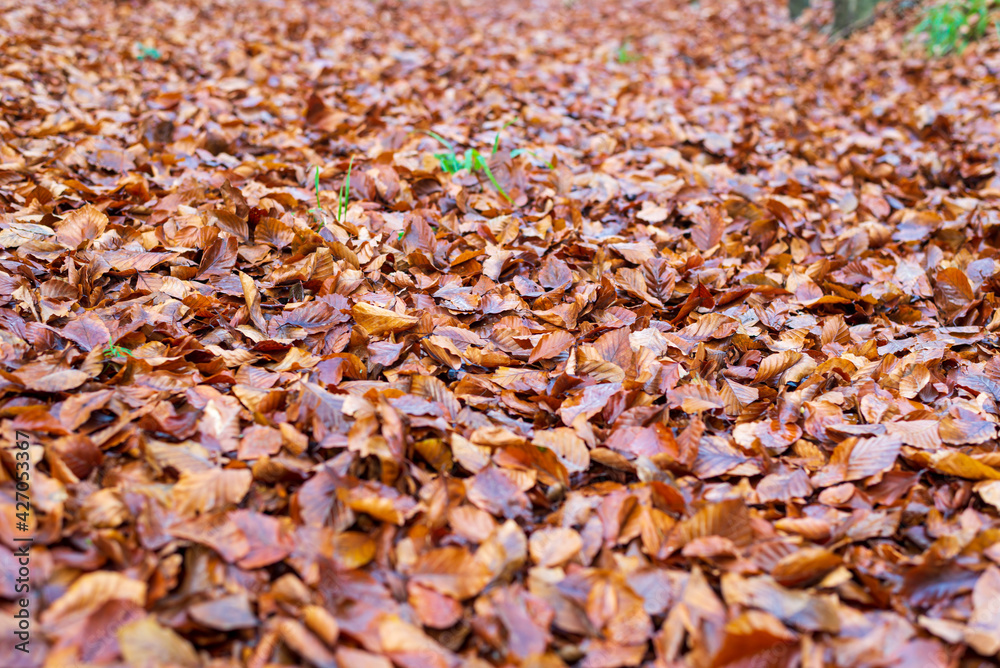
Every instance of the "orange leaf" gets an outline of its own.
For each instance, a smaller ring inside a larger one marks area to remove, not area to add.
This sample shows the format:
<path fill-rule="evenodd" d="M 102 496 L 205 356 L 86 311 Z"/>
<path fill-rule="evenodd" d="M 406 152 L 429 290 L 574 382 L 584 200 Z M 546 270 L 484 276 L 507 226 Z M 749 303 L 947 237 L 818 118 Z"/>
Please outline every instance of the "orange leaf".
<path fill-rule="evenodd" d="M 428 587 L 445 595 L 460 600 L 472 597 L 482 591 L 492 578 L 488 568 L 482 563 L 478 561 L 465 549 L 452 546 L 429 551 L 419 557 L 411 573 L 410 581 Z"/>

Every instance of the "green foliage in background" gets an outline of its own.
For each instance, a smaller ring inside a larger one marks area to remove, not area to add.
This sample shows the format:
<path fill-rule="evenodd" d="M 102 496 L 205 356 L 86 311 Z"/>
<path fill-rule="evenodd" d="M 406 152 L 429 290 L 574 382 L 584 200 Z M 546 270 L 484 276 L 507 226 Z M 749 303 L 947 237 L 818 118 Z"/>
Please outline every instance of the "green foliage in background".
<path fill-rule="evenodd" d="M 951 53 L 961 53 L 969 44 L 985 35 L 989 24 L 991 10 L 998 6 L 997 0 L 949 0 L 928 8 L 922 21 L 915 27 L 914 32 L 926 36 L 928 54 L 932 56 L 941 56 Z"/>

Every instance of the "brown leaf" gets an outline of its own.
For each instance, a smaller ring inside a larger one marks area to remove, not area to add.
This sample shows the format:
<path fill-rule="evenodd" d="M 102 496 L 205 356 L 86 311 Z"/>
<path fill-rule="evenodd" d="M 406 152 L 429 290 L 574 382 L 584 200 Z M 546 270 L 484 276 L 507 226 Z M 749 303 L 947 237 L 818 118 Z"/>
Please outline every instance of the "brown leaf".
<path fill-rule="evenodd" d="M 245 217 L 231 212 L 224 209 L 217 209 L 211 212 L 212 217 L 216 226 L 230 235 L 237 238 L 239 241 L 246 242 L 249 238 L 248 226 Z"/>
<path fill-rule="evenodd" d="M 533 349 L 528 361 L 532 364 L 540 360 L 553 358 L 567 350 L 574 344 L 575 340 L 574 336 L 568 332 L 560 330 L 544 334 L 540 339 Z"/>
<path fill-rule="evenodd" d="M 725 222 L 718 207 L 709 207 L 697 210 L 691 216 L 695 224 L 691 231 L 692 240 L 699 249 L 703 251 L 709 250 L 720 242 L 725 228 Z"/>
<path fill-rule="evenodd" d="M 996 656 L 1000 649 L 1000 608 L 996 605 L 1000 597 L 1000 570 L 991 565 L 981 575 L 973 588 L 972 601 L 973 610 L 967 627 L 964 632 L 964 639 L 975 651 L 984 656 Z"/>
<path fill-rule="evenodd" d="M 146 603 L 147 587 L 145 583 L 128 577 L 121 573 L 110 571 L 96 571 L 82 575 L 73 582 L 66 591 L 40 614 L 40 621 L 46 627 L 56 628 L 62 624 L 70 624 L 74 620 L 79 621 L 108 601 L 114 599 L 131 601 L 143 607 Z"/>
<path fill-rule="evenodd" d="M 174 488 L 174 498 L 177 512 L 183 515 L 216 511 L 241 502 L 249 490 L 252 478 L 250 469 L 211 469 L 206 471 L 183 473 Z"/>
<path fill-rule="evenodd" d="M 547 380 L 544 373 L 528 369 L 502 367 L 497 369 L 491 377 L 491 381 L 504 388 L 516 391 L 533 391 L 538 392 L 543 391 L 547 384 Z"/>
<path fill-rule="evenodd" d="M 211 600 L 202 602 L 192 605 L 188 608 L 188 614 L 198 623 L 209 628 L 229 632 L 237 629 L 252 628 L 257 625 L 257 620 L 250 607 L 250 603 L 246 594 L 234 594 Z"/>
<path fill-rule="evenodd" d="M 294 546 L 289 530 L 279 518 L 253 511 L 240 509 L 229 513 L 230 518 L 247 539 L 250 549 L 238 562 L 240 568 L 247 569 L 264 567 L 281 561 L 293 551 Z"/>
<path fill-rule="evenodd" d="M 28 388 L 34 390 L 44 392 L 63 392 L 79 387 L 90 377 L 86 372 L 69 368 L 56 361 L 49 361 L 39 360 L 20 367 L 14 376 Z"/>
<path fill-rule="evenodd" d="M 463 608 L 460 602 L 434 590 L 411 581 L 407 587 L 408 601 L 413 608 L 422 624 L 427 627 L 437 629 L 445 629 L 453 626 L 462 618 Z"/>
<path fill-rule="evenodd" d="M 835 485 L 843 482 L 862 479 L 890 469 L 901 449 L 901 442 L 894 436 L 885 435 L 880 437 L 862 439 L 852 438 L 846 439 L 839 444 L 832 455 L 830 462 L 813 480 L 814 484 L 821 487 Z"/>
<path fill-rule="evenodd" d="M 259 292 L 254 281 L 248 276 L 242 272 L 238 272 L 247 309 L 249 313 L 251 320 L 261 333 L 266 333 L 268 328 L 261 309 L 261 301 Z"/>
<path fill-rule="evenodd" d="M 577 532 L 569 528 L 536 529 L 529 540 L 529 549 L 532 559 L 539 565 L 545 567 L 552 567 L 559 566 L 571 559 L 583 548 L 582 540 Z"/>
<path fill-rule="evenodd" d="M 410 575 L 410 581 L 429 588 L 456 599 L 461 600 L 477 595 L 490 581 L 492 577 L 488 569 L 474 558 L 467 550 L 457 547 L 446 547 L 430 551 L 419 557 Z"/>
<path fill-rule="evenodd" d="M 355 511 L 365 513 L 380 520 L 394 524 L 402 525 L 406 519 L 415 513 L 417 509 L 416 503 L 411 497 L 400 494 L 391 488 L 373 481 L 369 481 L 349 489 L 338 489 L 338 495 L 348 507 Z"/>
<path fill-rule="evenodd" d="M 92 313 L 87 314 L 70 322 L 60 331 L 61 335 L 80 345 L 83 350 L 90 351 L 95 349 L 103 350 L 108 347 L 112 337 L 107 327 L 102 320 Z"/>
<path fill-rule="evenodd" d="M 573 430 L 565 427 L 561 427 L 551 430 L 535 431 L 532 443 L 537 447 L 552 450 L 570 474 L 586 471 L 590 466 L 590 454 L 583 440 L 579 438 Z"/>
<path fill-rule="evenodd" d="M 282 641 L 298 655 L 318 668 L 338 668 L 338 664 L 334 655 L 321 641 L 300 622 L 290 619 L 283 619 L 278 626 Z"/>
<path fill-rule="evenodd" d="M 713 657 L 711 665 L 714 668 L 742 664 L 779 666 L 788 665 L 799 649 L 797 636 L 789 630 L 773 615 L 763 612 L 752 610 L 743 613 L 726 624 L 721 646 Z"/>
<path fill-rule="evenodd" d="M 836 633 L 840 631 L 839 604 L 836 595 L 821 595 L 782 587 L 766 576 L 747 578 L 731 573 L 722 577 L 723 596 L 729 605 L 737 604 L 760 609 L 773 615 L 782 621 L 806 631 L 821 631 Z"/>
<path fill-rule="evenodd" d="M 226 513 L 203 514 L 195 519 L 176 524 L 170 528 L 171 534 L 178 538 L 189 540 L 204 545 L 217 552 L 226 562 L 233 563 L 247 555 L 250 550 L 250 544 L 245 535 Z"/>
<path fill-rule="evenodd" d="M 924 466 L 932 468 L 936 471 L 945 474 L 973 480 L 1000 480 L 1000 471 L 973 458 L 963 453 L 955 451 L 944 450 L 931 453 L 920 451 L 914 453 L 909 457 Z"/>
<path fill-rule="evenodd" d="M 843 563 L 841 557 L 823 548 L 808 547 L 791 553 L 782 558 L 772 569 L 771 574 L 777 583 L 787 587 L 801 587 L 815 584 L 828 573 Z"/>
<path fill-rule="evenodd" d="M 308 605 L 302 611 L 302 618 L 307 628 L 319 637 L 327 646 L 332 648 L 336 646 L 339 635 L 339 625 L 333 615 L 323 607 L 312 605 Z"/>
<path fill-rule="evenodd" d="M 675 549 L 683 546 L 698 538 L 717 536 L 731 540 L 738 547 L 747 546 L 753 539 L 754 535 L 748 511 L 743 501 L 738 499 L 732 499 L 721 502 L 705 505 L 692 516 L 678 523 L 670 537 L 668 544 Z"/>
<path fill-rule="evenodd" d="M 938 425 L 939 434 L 943 442 L 951 445 L 982 444 L 995 438 L 997 430 L 995 424 L 984 420 L 972 420 L 956 419 L 947 415 Z"/>
<path fill-rule="evenodd" d="M 230 237 L 226 239 L 216 238 L 203 253 L 197 272 L 193 278 L 202 279 L 226 275 L 231 273 L 236 262 L 237 256 L 238 243 L 236 237 Z"/>
<path fill-rule="evenodd" d="M 801 353 L 793 351 L 786 351 L 768 357 L 761 361 L 759 368 L 752 382 L 755 383 L 766 382 L 792 366 L 801 359 Z"/>
<path fill-rule="evenodd" d="M 56 227 L 56 240 L 66 248 L 75 249 L 88 246 L 90 242 L 103 234 L 109 221 L 108 216 L 91 205 L 87 204 L 82 207 L 69 213 L 62 220 Z"/>
<path fill-rule="evenodd" d="M 637 218 L 649 223 L 662 223 L 667 219 L 670 213 L 668 209 L 658 205 L 651 201 L 647 200 L 642 203 L 641 209 L 636 215 Z"/>
<path fill-rule="evenodd" d="M 935 277 L 934 294 L 935 301 L 945 314 L 951 314 L 958 310 L 974 299 L 974 292 L 965 273 L 957 267 L 950 267 L 939 271 Z"/>
<path fill-rule="evenodd" d="M 263 217 L 254 230 L 253 236 L 256 241 L 263 244 L 267 244 L 278 249 L 282 249 L 292 244 L 295 238 L 295 233 L 287 226 L 280 221 L 272 217 Z"/>
<path fill-rule="evenodd" d="M 510 518 L 520 517 L 526 514 L 529 502 L 524 493 L 509 478 L 505 476 L 494 466 L 488 466 L 477 474 L 467 485 L 466 493 L 470 501 L 478 507 L 492 514 Z"/>
<path fill-rule="evenodd" d="M 376 335 L 401 332 L 411 328 L 416 325 L 418 320 L 415 316 L 404 315 L 364 302 L 357 302 L 352 308 L 352 315 L 358 324 L 371 334 Z"/>
<path fill-rule="evenodd" d="M 199 668 L 201 662 L 193 645 L 174 631 L 161 625 L 152 617 L 146 617 L 119 628 L 118 640 L 123 658 L 129 665 L 162 668 L 178 666 L 182 668 Z"/>

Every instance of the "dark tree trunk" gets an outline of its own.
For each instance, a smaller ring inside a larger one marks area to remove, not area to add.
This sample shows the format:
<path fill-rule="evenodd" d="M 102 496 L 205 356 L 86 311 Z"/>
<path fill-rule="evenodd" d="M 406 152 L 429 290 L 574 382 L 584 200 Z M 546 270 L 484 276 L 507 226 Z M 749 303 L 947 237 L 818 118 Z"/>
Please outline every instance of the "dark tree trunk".
<path fill-rule="evenodd" d="M 833 31 L 835 35 L 847 33 L 853 28 L 872 17 L 877 0 L 834 0 L 834 22 Z"/>
<path fill-rule="evenodd" d="M 789 0 L 788 5 L 790 17 L 794 20 L 800 16 L 804 10 L 808 8 L 810 4 L 810 0 Z"/>
<path fill-rule="evenodd" d="M 833 32 L 834 36 L 847 34 L 854 28 L 873 17 L 874 7 L 880 0 L 834 0 L 834 19 Z M 810 0 L 788 0 L 789 15 L 792 20 L 798 18 L 806 8 L 810 7 Z"/>

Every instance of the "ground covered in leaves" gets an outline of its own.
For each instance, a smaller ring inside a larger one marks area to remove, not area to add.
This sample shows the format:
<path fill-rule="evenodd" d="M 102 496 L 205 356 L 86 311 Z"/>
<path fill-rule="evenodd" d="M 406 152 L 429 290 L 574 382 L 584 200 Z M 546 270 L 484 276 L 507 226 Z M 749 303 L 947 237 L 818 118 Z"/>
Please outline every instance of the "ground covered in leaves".
<path fill-rule="evenodd" d="M 953 58 L 930 61 L 905 33 L 920 17 L 889 13 L 846 41 L 829 44 L 818 28 L 830 17 L 828 3 L 789 24 L 783 2 L 505 1 L 212 2 L 195 0 L 9 3 L 0 17 L 0 430 L 7 448 L 0 459 L 0 666 L 216 667 L 285 665 L 364 668 L 697 666 L 992 666 L 1000 647 L 1000 453 L 996 452 L 1000 374 L 998 100 L 996 35 Z M 31 654 L 14 651 L 18 536 L 31 535 Z M 15 431 L 30 441 L 30 527 L 17 528 Z M 482 155 L 485 167 L 448 173 L 441 143 L 424 130 Z M 352 161 L 347 207 L 338 199 Z"/>

